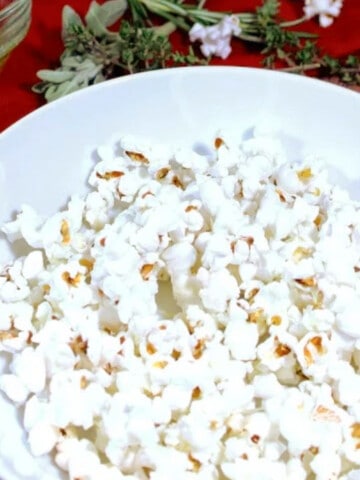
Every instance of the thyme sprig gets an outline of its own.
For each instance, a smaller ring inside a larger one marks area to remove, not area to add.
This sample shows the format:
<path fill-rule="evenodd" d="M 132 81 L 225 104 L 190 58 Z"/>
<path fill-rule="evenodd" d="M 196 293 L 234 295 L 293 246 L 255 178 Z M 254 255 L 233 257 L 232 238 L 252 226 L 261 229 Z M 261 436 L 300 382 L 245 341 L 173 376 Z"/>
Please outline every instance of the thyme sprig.
<path fill-rule="evenodd" d="M 308 72 L 316 72 L 320 78 L 331 80 L 341 84 L 359 86 L 360 84 L 360 57 L 355 55 L 349 55 L 343 59 L 339 59 L 322 52 L 315 42 L 305 41 L 304 43 L 296 45 L 296 49 L 293 45 L 288 44 L 277 46 L 263 53 L 269 53 L 263 60 L 263 65 L 268 68 L 280 68 L 284 71 L 293 73 L 304 74 Z"/>

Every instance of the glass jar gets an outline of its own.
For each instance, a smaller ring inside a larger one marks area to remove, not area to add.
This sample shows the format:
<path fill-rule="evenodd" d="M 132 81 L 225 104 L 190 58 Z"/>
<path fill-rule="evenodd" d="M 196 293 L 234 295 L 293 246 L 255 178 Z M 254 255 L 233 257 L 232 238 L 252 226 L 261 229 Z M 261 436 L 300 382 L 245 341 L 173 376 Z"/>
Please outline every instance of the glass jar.
<path fill-rule="evenodd" d="M 31 0 L 0 0 L 0 69 L 1 69 L 12 50 L 23 40 L 27 33 L 30 25 L 31 17 Z"/>

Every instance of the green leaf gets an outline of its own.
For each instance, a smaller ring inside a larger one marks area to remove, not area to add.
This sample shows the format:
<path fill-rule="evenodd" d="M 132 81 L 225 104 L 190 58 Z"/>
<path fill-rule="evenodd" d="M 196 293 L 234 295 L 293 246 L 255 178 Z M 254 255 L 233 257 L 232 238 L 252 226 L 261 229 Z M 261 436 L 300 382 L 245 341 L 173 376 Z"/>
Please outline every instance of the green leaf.
<path fill-rule="evenodd" d="M 50 70 L 45 69 L 37 71 L 37 76 L 40 80 L 57 84 L 60 84 L 73 78 L 75 73 L 73 71 L 65 70 Z"/>
<path fill-rule="evenodd" d="M 159 36 L 165 36 L 167 37 L 176 30 L 176 26 L 171 22 L 167 22 L 160 26 L 158 26 L 152 27 L 152 29 L 158 37 Z"/>
<path fill-rule="evenodd" d="M 73 92 L 77 90 L 79 90 L 79 85 L 75 77 L 71 80 L 63 83 L 59 85 L 51 85 L 48 89 L 45 94 L 45 99 L 49 102 L 56 100 L 61 97 Z"/>
<path fill-rule="evenodd" d="M 100 20 L 107 27 L 112 25 L 121 18 L 126 10 L 127 6 L 126 0 L 109 0 L 99 6 L 98 12 L 98 16 Z"/>
<path fill-rule="evenodd" d="M 276 53 L 277 53 L 277 57 L 280 59 L 285 59 L 287 55 L 286 54 L 283 49 L 277 48 Z"/>
<path fill-rule="evenodd" d="M 78 67 L 82 62 L 82 57 L 70 55 L 68 56 L 64 55 L 61 59 L 61 66 L 71 69 L 79 68 Z"/>
<path fill-rule="evenodd" d="M 46 91 L 45 93 L 45 97 L 46 101 L 50 102 L 56 94 L 58 87 L 54 85 L 50 85 Z"/>
<path fill-rule="evenodd" d="M 111 34 L 107 28 L 113 24 L 121 18 L 127 7 L 126 0 L 109 0 L 100 6 L 95 0 L 91 3 L 88 11 L 85 17 L 85 20 L 88 27 L 95 36 L 103 36 Z"/>
<path fill-rule="evenodd" d="M 62 38 L 64 39 L 68 30 L 75 25 L 83 27 L 82 26 L 84 25 L 82 20 L 81 18 L 74 9 L 67 5 L 66 4 L 63 8 L 62 13 Z"/>
<path fill-rule="evenodd" d="M 101 72 L 97 74 L 94 79 L 93 83 L 95 84 L 100 83 L 106 80 L 106 79 L 102 73 Z"/>
<path fill-rule="evenodd" d="M 36 83 L 38 84 L 33 85 L 31 90 L 35 93 L 40 94 L 44 94 L 46 91 L 49 85 L 48 86 L 48 82 L 43 81 L 41 82 Z"/>
<path fill-rule="evenodd" d="M 330 70 L 330 74 L 336 74 L 339 70 L 341 66 L 339 60 L 330 56 L 331 55 L 324 55 L 322 59 L 322 62 L 325 68 L 327 68 Z"/>
<path fill-rule="evenodd" d="M 341 76 L 341 80 L 345 83 L 353 83 L 353 76 L 349 73 L 348 72 L 344 72 Z"/>
<path fill-rule="evenodd" d="M 263 64 L 265 68 L 274 68 L 276 58 L 275 54 L 270 54 L 263 59 L 262 64 Z"/>
<path fill-rule="evenodd" d="M 354 55 L 349 55 L 346 60 L 345 64 L 350 67 L 355 68 L 359 67 L 360 65 L 360 58 Z"/>
<path fill-rule="evenodd" d="M 137 0 L 128 0 L 128 5 L 129 5 L 132 18 L 134 24 L 138 26 L 144 26 L 145 22 L 148 17 L 148 13 L 145 7 L 142 3 Z"/>
<path fill-rule="evenodd" d="M 101 15 L 99 15 L 99 11 L 100 7 L 94 0 L 90 5 L 90 7 L 85 17 L 86 24 L 90 31 L 96 36 L 105 36 L 108 32 L 108 31 L 102 20 Z"/>

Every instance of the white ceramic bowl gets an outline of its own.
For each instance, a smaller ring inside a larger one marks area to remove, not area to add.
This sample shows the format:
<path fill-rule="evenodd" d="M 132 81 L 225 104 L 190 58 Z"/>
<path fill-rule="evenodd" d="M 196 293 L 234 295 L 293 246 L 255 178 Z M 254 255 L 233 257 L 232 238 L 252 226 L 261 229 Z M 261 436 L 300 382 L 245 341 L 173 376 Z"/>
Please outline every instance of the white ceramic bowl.
<path fill-rule="evenodd" d="M 69 194 L 85 191 L 86 178 L 93 161 L 91 157 L 94 148 L 117 134 L 127 133 L 143 135 L 155 139 L 187 144 L 210 139 L 220 127 L 239 132 L 239 137 L 248 135 L 253 126 L 270 123 L 284 142 L 292 159 L 301 158 L 307 151 L 327 157 L 334 181 L 348 188 L 354 197 L 360 199 L 360 95 L 332 85 L 298 76 L 255 69 L 231 67 L 188 67 L 127 76 L 86 89 L 39 109 L 14 125 L 0 135 L 0 223 L 11 218 L 12 214 L 24 203 L 30 204 L 43 213 L 51 213 L 66 203 Z M 0 394 L 0 442 L 5 441 L 3 434 L 10 427 L 19 441 L 9 448 L 9 455 L 18 455 L 26 449 L 14 409 Z M 22 465 L 22 473 L 11 471 L 5 457 L 0 462 L 0 476 L 5 480 L 31 478 L 31 468 Z M 0 240 L 0 264 L 11 258 L 15 255 L 7 246 L 4 239 Z M 40 479 L 57 478 L 53 472 L 43 470 Z"/>
<path fill-rule="evenodd" d="M 133 133 L 160 140 L 188 143 L 209 139 L 219 127 L 236 130 L 240 136 L 248 134 L 249 130 L 260 123 L 272 123 L 275 130 L 284 141 L 292 159 L 298 158 L 308 151 L 324 156 L 332 167 L 334 181 L 350 189 L 354 198 L 360 198 L 360 95 L 340 87 L 295 75 L 256 69 L 233 67 L 185 67 L 123 77 L 78 92 L 37 110 L 12 126 L 0 135 L 0 224 L 8 219 L 25 201 L 44 213 L 52 213 L 66 202 L 69 194 L 84 191 L 88 172 L 92 164 L 91 153 L 96 147 L 118 133 Z M 0 239 L 0 260 L 13 256 L 4 241 Z"/>

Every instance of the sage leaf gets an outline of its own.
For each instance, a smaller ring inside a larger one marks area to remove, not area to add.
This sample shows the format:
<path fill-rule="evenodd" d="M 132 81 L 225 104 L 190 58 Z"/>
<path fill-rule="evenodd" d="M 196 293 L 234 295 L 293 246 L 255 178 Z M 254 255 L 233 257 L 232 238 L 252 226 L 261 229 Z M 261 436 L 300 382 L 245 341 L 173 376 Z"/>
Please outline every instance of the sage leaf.
<path fill-rule="evenodd" d="M 51 85 L 45 94 L 45 99 L 49 102 L 56 100 L 61 97 L 73 92 L 77 90 L 79 90 L 79 85 L 75 78 L 69 81 L 67 81 L 57 86 L 53 85 Z"/>
<path fill-rule="evenodd" d="M 64 40 L 66 36 L 67 33 L 72 26 L 76 25 L 80 26 L 84 26 L 83 22 L 81 18 L 74 9 L 67 5 L 66 4 L 63 8 L 62 13 L 62 39 Z"/>
<path fill-rule="evenodd" d="M 108 0 L 108 1 L 99 6 L 98 15 L 101 22 L 107 27 L 112 25 L 122 17 L 127 8 L 127 4 L 126 0 Z"/>
<path fill-rule="evenodd" d="M 31 90 L 35 93 L 42 94 L 44 94 L 46 91 L 48 87 L 48 83 L 44 81 L 40 82 L 36 83 L 38 84 L 33 85 Z"/>
<path fill-rule="evenodd" d="M 86 24 L 90 31 L 96 36 L 104 36 L 108 34 L 108 30 L 104 24 L 100 14 L 99 13 L 100 7 L 94 0 L 91 4 L 88 12 L 85 17 Z"/>
<path fill-rule="evenodd" d="M 102 73 L 101 72 L 99 73 L 95 76 L 94 81 L 93 83 L 96 84 L 100 83 L 106 80 L 106 79 Z"/>
<path fill-rule="evenodd" d="M 52 99 L 54 95 L 57 90 L 57 86 L 53 85 L 50 85 L 46 91 L 45 94 L 45 98 L 48 102 L 52 101 Z"/>
<path fill-rule="evenodd" d="M 85 71 L 91 69 L 92 69 L 95 67 L 97 68 L 96 64 L 90 59 L 88 58 L 86 58 L 78 65 L 77 69 L 80 73 L 80 71 Z"/>
<path fill-rule="evenodd" d="M 78 56 L 72 56 L 63 56 L 61 59 L 61 65 L 64 67 L 71 69 L 76 69 L 80 65 L 82 61 L 82 57 Z"/>
<path fill-rule="evenodd" d="M 175 31 L 177 27 L 171 22 L 167 22 L 162 25 L 152 27 L 152 29 L 155 33 L 156 35 L 161 36 L 168 36 Z"/>
<path fill-rule="evenodd" d="M 110 1 L 103 3 L 105 4 L 99 5 L 95 0 L 91 4 L 89 10 L 85 17 L 86 24 L 93 34 L 97 36 L 111 35 L 107 28 L 113 24 L 121 18 L 127 7 L 126 0 L 108 0 Z"/>
<path fill-rule="evenodd" d="M 50 70 L 42 69 L 44 70 L 39 70 L 37 73 L 38 78 L 44 81 L 53 83 L 58 84 L 60 84 L 73 78 L 74 77 L 74 73 L 73 71 L 65 70 Z"/>

